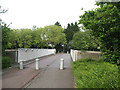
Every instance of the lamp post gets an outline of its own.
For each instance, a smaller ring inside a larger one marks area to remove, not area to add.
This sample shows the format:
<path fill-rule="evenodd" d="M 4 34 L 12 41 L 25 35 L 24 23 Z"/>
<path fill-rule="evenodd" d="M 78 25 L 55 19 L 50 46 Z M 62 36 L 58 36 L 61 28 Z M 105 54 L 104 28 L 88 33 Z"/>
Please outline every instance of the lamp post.
<path fill-rule="evenodd" d="M 62 44 L 63 50 L 63 54 L 64 52 L 64 44 Z"/>

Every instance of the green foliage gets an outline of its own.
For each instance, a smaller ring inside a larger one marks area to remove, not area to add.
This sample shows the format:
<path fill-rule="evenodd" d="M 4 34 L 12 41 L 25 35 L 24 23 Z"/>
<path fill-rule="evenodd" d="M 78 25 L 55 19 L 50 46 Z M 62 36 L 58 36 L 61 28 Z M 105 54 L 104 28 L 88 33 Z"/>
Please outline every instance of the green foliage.
<path fill-rule="evenodd" d="M 44 35 L 43 28 L 38 28 L 34 31 L 32 31 L 32 47 L 41 48 L 48 47 L 47 42 L 45 37 L 42 36 Z"/>
<path fill-rule="evenodd" d="M 103 62 L 103 60 L 99 60 L 99 61 L 92 59 L 79 59 L 81 60 L 76 60 L 78 61 L 73 62 L 72 67 L 74 73 L 75 79 L 75 86 L 78 88 L 118 88 L 119 86 L 119 79 L 118 66 L 115 64 L 111 64 L 107 62 Z"/>
<path fill-rule="evenodd" d="M 18 44 L 19 42 L 19 47 L 22 48 L 30 48 L 32 43 L 31 44 L 32 40 L 32 34 L 31 36 L 32 32 L 30 29 L 21 29 L 19 33 L 21 33 L 18 35 L 21 35 L 17 37 L 19 38 Z"/>
<path fill-rule="evenodd" d="M 47 26 L 43 28 L 37 28 L 33 30 L 29 29 L 10 30 L 9 35 L 8 42 L 9 43 L 5 45 L 8 45 L 8 48 L 31 48 L 29 47 L 34 48 L 42 48 L 49 47 L 48 44 L 52 44 L 52 48 L 56 45 L 60 43 L 61 43 L 65 44 L 66 42 L 65 34 L 63 32 L 63 28 L 61 26 L 53 25 L 49 25 L 51 26 Z"/>
<path fill-rule="evenodd" d="M 6 68 L 11 66 L 11 58 L 7 57 L 8 56 L 3 56 L 2 59 L 2 68 Z"/>
<path fill-rule="evenodd" d="M 78 30 L 79 32 L 79 28 L 76 21 L 75 24 L 71 23 L 70 25 L 69 23 L 66 29 L 64 29 L 64 32 L 66 36 L 67 43 L 69 43 L 73 38 L 74 32 L 75 34 Z"/>
<path fill-rule="evenodd" d="M 61 26 L 51 25 L 50 26 L 46 26 L 44 29 L 45 33 L 48 43 L 52 44 L 52 47 L 60 43 L 64 43 L 65 45 L 66 41 L 65 34 L 63 32 L 63 28 Z"/>
<path fill-rule="evenodd" d="M 90 34 L 90 30 L 89 30 L 82 32 L 80 31 L 74 34 L 72 42 L 72 47 L 73 45 L 74 49 L 85 50 L 97 50 L 97 48 L 99 44 L 97 40 L 92 36 Z"/>
<path fill-rule="evenodd" d="M 10 30 L 7 26 L 6 24 L 2 25 L 0 23 L 0 30 L 2 30 L 2 55 L 5 55 L 5 49 L 9 48 L 8 47 L 8 44 L 7 46 L 8 42 L 9 34 Z"/>
<path fill-rule="evenodd" d="M 8 48 L 10 48 L 14 49 L 19 47 L 19 42 L 18 44 L 19 36 L 19 30 L 10 30 L 9 34 L 8 43 Z"/>
<path fill-rule="evenodd" d="M 93 30 L 92 31 L 92 35 L 94 35 L 99 40 L 101 44 L 100 48 L 103 53 L 103 54 L 105 57 L 106 61 L 114 61 L 114 62 L 119 64 L 120 63 L 119 59 L 120 61 L 120 26 L 119 28 L 120 22 L 120 2 L 115 2 L 117 3 L 113 2 L 115 3 L 98 3 L 96 4 L 101 6 L 100 7 L 95 9 L 96 10 L 87 11 L 81 16 L 79 17 L 81 18 L 79 22 L 79 24 L 83 24 L 85 28 Z"/>
<path fill-rule="evenodd" d="M 7 25 L 2 21 L 2 19 L 0 18 L 0 34 L 2 34 L 2 37 L 0 36 L 0 43 L 2 45 L 2 55 L 5 55 L 6 53 L 5 53 L 5 49 L 8 47 L 7 44 L 8 43 L 8 37 L 9 37 L 8 34 L 10 30 Z M 8 10 L 2 9 L 0 5 L 0 15 L 1 13 L 6 13 Z M 1 46 L 0 49 L 1 49 Z M 1 39 L 1 38 L 3 38 Z"/>
<path fill-rule="evenodd" d="M 61 25 L 58 21 L 53 25 L 61 26 Z"/>

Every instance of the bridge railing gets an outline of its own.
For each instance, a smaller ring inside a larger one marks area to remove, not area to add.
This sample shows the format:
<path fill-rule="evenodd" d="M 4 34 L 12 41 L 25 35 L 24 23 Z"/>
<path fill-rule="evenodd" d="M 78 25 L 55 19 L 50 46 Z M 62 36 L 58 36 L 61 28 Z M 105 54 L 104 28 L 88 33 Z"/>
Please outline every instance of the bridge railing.
<path fill-rule="evenodd" d="M 88 58 L 97 59 L 97 60 L 101 58 L 102 54 L 101 52 L 97 51 L 87 51 L 81 52 L 83 51 L 75 50 L 71 49 L 70 51 L 70 55 L 71 55 L 73 61 L 75 61 L 82 58 Z"/>
<path fill-rule="evenodd" d="M 32 59 L 34 59 L 40 57 L 47 56 L 48 55 L 55 54 L 56 53 L 56 49 L 39 49 L 25 48 L 19 48 L 18 51 L 18 62 L 19 64 L 20 60 L 24 61 L 28 61 Z"/>

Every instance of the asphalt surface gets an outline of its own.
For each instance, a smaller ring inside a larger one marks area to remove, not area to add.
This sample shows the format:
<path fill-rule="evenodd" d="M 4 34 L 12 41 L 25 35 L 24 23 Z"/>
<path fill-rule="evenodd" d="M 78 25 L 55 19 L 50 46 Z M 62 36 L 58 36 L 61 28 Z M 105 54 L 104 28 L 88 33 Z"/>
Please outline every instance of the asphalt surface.
<path fill-rule="evenodd" d="M 26 67 L 22 70 L 21 70 L 17 68 L 3 75 L 2 80 L 2 84 L 3 82 L 2 87 L 5 88 L 73 88 L 74 86 L 74 81 L 73 74 L 71 68 L 72 61 L 70 55 L 68 54 L 58 54 L 54 55 L 40 59 L 39 64 L 40 62 L 40 70 L 35 70 L 35 63 L 30 64 L 25 66 Z M 61 57 L 62 58 L 64 59 L 64 70 L 60 70 L 59 68 L 60 62 Z"/>

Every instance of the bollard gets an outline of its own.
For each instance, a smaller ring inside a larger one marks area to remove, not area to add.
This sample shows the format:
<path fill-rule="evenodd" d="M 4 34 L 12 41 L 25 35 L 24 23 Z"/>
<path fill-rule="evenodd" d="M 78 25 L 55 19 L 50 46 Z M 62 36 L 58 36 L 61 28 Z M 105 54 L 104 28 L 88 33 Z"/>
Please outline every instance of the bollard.
<path fill-rule="evenodd" d="M 68 54 L 69 54 L 68 50 L 67 53 Z"/>
<path fill-rule="evenodd" d="M 39 70 L 39 59 L 36 59 L 36 70 Z"/>
<path fill-rule="evenodd" d="M 60 69 L 62 69 L 63 71 L 64 67 L 64 60 L 65 59 L 61 58 L 60 63 Z"/>
<path fill-rule="evenodd" d="M 20 60 L 20 69 L 23 69 L 23 62 L 24 61 Z"/>

